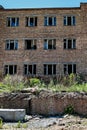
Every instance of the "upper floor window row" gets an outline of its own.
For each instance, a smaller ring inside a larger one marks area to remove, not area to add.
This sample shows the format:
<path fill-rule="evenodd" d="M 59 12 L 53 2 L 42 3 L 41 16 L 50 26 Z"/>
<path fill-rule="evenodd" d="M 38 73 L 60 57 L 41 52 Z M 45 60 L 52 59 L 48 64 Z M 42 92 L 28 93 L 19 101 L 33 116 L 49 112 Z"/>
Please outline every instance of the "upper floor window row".
<path fill-rule="evenodd" d="M 76 24 L 76 17 L 74 16 L 64 16 L 63 19 L 63 25 L 66 26 L 75 26 Z M 45 16 L 44 19 L 44 26 L 56 26 L 56 20 L 57 22 L 56 17 L 52 16 L 51 16 Z M 7 20 L 7 26 L 10 27 L 15 27 L 19 26 L 19 18 L 17 17 L 8 17 Z M 37 26 L 37 21 L 38 23 L 37 19 L 38 21 L 37 17 L 26 17 L 25 21 L 26 21 L 25 25 L 27 26 L 25 27 L 32 27 Z"/>
<path fill-rule="evenodd" d="M 24 46 L 25 50 L 36 50 L 37 48 L 37 39 L 25 39 L 24 42 Z M 44 50 L 55 50 L 56 48 L 56 39 L 44 39 L 44 43 L 43 46 Z M 66 49 L 76 49 L 76 39 L 63 39 L 63 48 Z M 5 47 L 6 50 L 18 50 L 18 40 L 6 40 Z"/>
<path fill-rule="evenodd" d="M 7 26 L 10 27 L 15 27 L 19 26 L 19 18 L 17 17 L 8 17 L 7 20 Z"/>

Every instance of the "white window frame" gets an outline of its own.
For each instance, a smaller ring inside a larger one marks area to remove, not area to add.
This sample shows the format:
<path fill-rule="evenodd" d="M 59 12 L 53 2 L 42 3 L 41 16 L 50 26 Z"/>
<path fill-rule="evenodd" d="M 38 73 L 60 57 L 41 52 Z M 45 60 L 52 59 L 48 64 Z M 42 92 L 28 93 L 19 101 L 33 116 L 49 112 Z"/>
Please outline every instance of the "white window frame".
<path fill-rule="evenodd" d="M 56 48 L 56 39 L 44 39 L 44 50 L 55 50 Z M 50 49 L 49 47 L 48 49 L 49 45 L 49 41 L 51 40 L 52 42 L 52 48 Z M 54 47 L 55 44 L 55 49 Z"/>
<path fill-rule="evenodd" d="M 76 39 L 65 39 L 63 40 L 63 44 L 66 44 L 66 48 L 63 49 L 76 49 Z M 68 48 L 68 41 L 71 40 L 71 45 L 72 47 L 71 48 Z M 75 41 L 75 44 L 74 41 Z M 64 46 L 64 45 L 63 46 Z"/>
<path fill-rule="evenodd" d="M 9 69 L 10 66 L 13 66 L 13 74 L 12 75 L 14 75 L 15 74 L 15 66 L 17 67 L 17 65 L 12 65 L 10 64 L 10 65 L 5 65 L 4 69 L 5 68 L 5 71 L 7 69 L 7 74 L 10 74 Z M 17 71 L 17 70 L 16 71 Z M 16 72 L 17 73 L 17 72 Z"/>
<path fill-rule="evenodd" d="M 8 17 L 7 20 L 7 25 L 8 27 L 16 27 L 19 26 L 19 18 L 17 17 Z M 13 26 L 12 23 L 13 20 L 11 19 L 15 19 L 15 24 Z M 8 25 L 8 18 L 10 22 L 10 25 L 9 26 Z M 17 24 L 17 22 L 18 22 L 18 23 Z"/>
<path fill-rule="evenodd" d="M 45 16 L 44 19 L 44 25 L 47 26 L 56 26 L 55 19 L 57 17 L 53 16 Z M 49 24 L 49 19 L 52 18 L 52 25 Z"/>
<path fill-rule="evenodd" d="M 66 64 L 66 74 L 68 74 L 68 65 L 72 65 L 72 73 L 74 73 L 74 65 L 77 65 L 74 63 L 65 63 L 64 65 L 64 69 Z"/>
<path fill-rule="evenodd" d="M 18 40 L 10 40 L 6 40 L 6 42 L 5 49 L 8 50 L 18 50 Z M 10 49 L 11 43 L 13 41 L 14 43 L 14 49 Z M 7 43 L 8 45 L 10 47 L 7 47 Z"/>
<path fill-rule="evenodd" d="M 64 26 L 75 26 L 76 24 L 76 17 L 74 16 L 64 16 Z M 71 17 L 71 25 L 68 25 L 68 17 Z M 75 22 L 74 20 L 75 17 Z"/>
<path fill-rule="evenodd" d="M 26 26 L 33 27 L 38 25 L 35 25 L 35 20 L 37 20 L 37 17 L 31 17 L 27 17 L 25 18 L 29 21 L 26 21 L 28 25 Z M 32 18 L 33 20 L 33 25 L 29 24 L 31 23 L 30 20 Z"/>
<path fill-rule="evenodd" d="M 24 75 L 35 75 L 37 74 L 34 74 L 33 69 L 34 71 L 34 66 L 36 66 L 36 64 L 29 64 L 24 64 Z M 32 66 L 32 74 L 28 72 L 29 68 L 30 65 Z M 28 74 L 25 74 L 25 65 L 26 65 L 27 73 Z"/>
<path fill-rule="evenodd" d="M 54 74 L 54 71 L 53 70 L 55 69 L 53 67 L 54 67 L 54 65 L 56 65 L 56 64 L 44 64 L 44 67 L 45 67 L 45 65 L 46 65 L 46 74 L 43 75 L 56 75 L 56 71 L 55 74 Z M 49 65 L 52 65 L 52 74 L 48 74 L 48 67 Z M 45 69 L 45 68 L 44 69 Z"/>

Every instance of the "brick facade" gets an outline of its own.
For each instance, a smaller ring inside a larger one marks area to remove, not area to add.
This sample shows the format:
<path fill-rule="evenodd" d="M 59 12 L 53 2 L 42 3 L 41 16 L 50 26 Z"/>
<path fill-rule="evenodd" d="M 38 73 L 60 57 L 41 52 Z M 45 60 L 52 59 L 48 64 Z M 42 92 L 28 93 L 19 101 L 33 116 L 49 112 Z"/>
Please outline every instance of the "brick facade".
<path fill-rule="evenodd" d="M 49 65 L 46 69 L 46 71 L 53 71 L 51 75 L 55 75 L 54 71 L 56 71 L 56 75 L 64 74 L 64 64 L 67 65 L 75 64 L 76 68 L 71 67 L 73 66 L 67 66 L 71 73 L 70 69 L 76 69 L 76 73 L 83 73 L 87 75 L 87 3 L 81 3 L 80 7 L 74 8 L 53 8 L 23 9 L 7 9 L 1 8 L 0 11 L 0 73 L 5 74 L 5 66 L 7 67 L 10 65 L 17 65 L 17 69 L 16 73 L 20 75 L 24 75 L 24 64 L 30 65 L 35 64 L 36 64 L 36 75 L 39 76 L 44 76 L 44 64 L 48 64 Z M 46 39 L 55 39 L 56 41 L 56 49 L 44 49 L 44 40 Z M 11 49 L 13 50 L 6 50 L 6 40 L 18 40 L 18 48 L 17 50 Z M 25 47 L 25 41 L 26 39 L 31 40 L 36 39 L 36 41 L 37 49 L 33 50 L 32 49 L 26 50 Z M 71 48 L 64 49 L 64 39 L 75 39 L 76 41 L 76 48 L 73 49 Z M 12 25 L 10 28 L 7 24 L 7 18 L 19 18 L 19 26 L 15 27 Z M 26 26 L 26 17 L 31 17 L 31 22 L 33 21 L 32 17 L 37 17 L 37 26 Z M 44 26 L 44 21 L 45 17 L 52 18 L 48 20 L 51 22 L 48 24 L 52 24 L 53 20 L 52 17 L 54 18 L 55 16 L 56 20 L 56 25 Z M 66 25 L 65 27 L 64 22 L 64 16 L 68 16 L 67 17 L 69 24 L 68 26 Z M 72 19 L 73 15 L 75 18 L 75 25 L 70 25 L 73 23 L 70 23 L 73 20 L 74 23 L 74 19 Z M 56 69 L 54 70 L 51 65 L 56 64 Z M 47 76 L 48 74 L 50 75 L 50 72 L 46 72 Z M 28 70 L 26 71 L 29 71 L 29 67 Z"/>

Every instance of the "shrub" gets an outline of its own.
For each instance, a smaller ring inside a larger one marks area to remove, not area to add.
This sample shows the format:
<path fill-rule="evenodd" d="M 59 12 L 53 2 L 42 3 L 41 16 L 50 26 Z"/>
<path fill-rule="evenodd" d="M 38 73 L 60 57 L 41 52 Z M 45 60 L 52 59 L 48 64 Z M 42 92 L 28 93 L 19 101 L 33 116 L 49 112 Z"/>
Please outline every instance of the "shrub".
<path fill-rule="evenodd" d="M 74 107 L 71 105 L 70 105 L 66 107 L 64 111 L 64 114 L 73 114 L 74 112 Z"/>
<path fill-rule="evenodd" d="M 80 73 L 76 75 L 76 80 L 78 84 L 83 84 L 81 83 L 85 82 L 85 76 L 82 74 Z"/>
<path fill-rule="evenodd" d="M 6 75 L 4 79 L 3 80 L 3 86 L 6 86 L 1 89 L 5 88 L 10 92 L 18 91 L 23 89 L 25 84 L 25 82 L 23 78 L 23 76 L 13 75 L 15 76 Z"/>
<path fill-rule="evenodd" d="M 41 81 L 37 78 L 31 78 L 30 81 L 30 87 L 37 86 L 41 85 Z"/>
<path fill-rule="evenodd" d="M 0 129 L 4 128 L 3 127 L 3 122 L 1 116 L 0 118 Z"/>
<path fill-rule="evenodd" d="M 21 128 L 21 123 L 22 122 L 18 121 L 16 128 Z"/>

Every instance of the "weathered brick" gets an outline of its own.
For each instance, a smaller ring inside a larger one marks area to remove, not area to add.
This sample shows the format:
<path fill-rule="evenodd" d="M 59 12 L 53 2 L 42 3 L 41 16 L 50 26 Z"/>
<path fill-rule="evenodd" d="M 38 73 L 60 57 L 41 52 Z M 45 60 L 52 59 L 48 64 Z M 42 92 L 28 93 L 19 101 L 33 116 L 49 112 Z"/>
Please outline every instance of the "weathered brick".
<path fill-rule="evenodd" d="M 81 6 L 76 8 L 54 8 L 26 9 L 0 9 L 0 70 L 2 74 L 4 71 L 4 65 L 9 64 L 15 63 L 18 65 L 17 72 L 18 74 L 23 75 L 23 66 L 25 62 L 32 63 L 36 63 L 37 65 L 37 75 L 43 76 L 43 64 L 46 63 L 56 63 L 57 65 L 56 72 L 57 70 L 57 75 L 59 74 L 63 74 L 63 63 L 76 63 L 77 67 L 77 74 L 78 72 L 85 73 L 87 76 L 87 13 L 86 15 L 87 9 L 87 3 L 81 3 Z M 56 50 L 44 50 L 43 47 L 43 42 L 44 38 L 55 38 L 56 40 Z M 76 38 L 76 49 L 72 50 L 64 50 L 63 47 L 63 39 L 66 38 Z M 33 39 L 33 38 L 37 39 L 37 50 L 25 50 L 24 47 L 24 39 L 28 38 Z M 18 50 L 11 50 L 9 51 L 5 50 L 5 42 L 8 38 L 9 40 L 13 39 L 17 39 L 18 41 Z M 76 26 L 64 26 L 63 23 L 63 18 L 64 14 L 69 16 L 73 15 L 76 16 Z M 36 16 L 38 17 L 37 26 L 35 27 L 26 27 L 25 24 L 25 17 L 27 16 Z M 56 26 L 44 26 L 44 16 L 56 16 L 57 24 Z M 6 25 L 7 21 L 7 17 L 19 17 L 19 26 L 17 27 L 7 27 Z"/>

